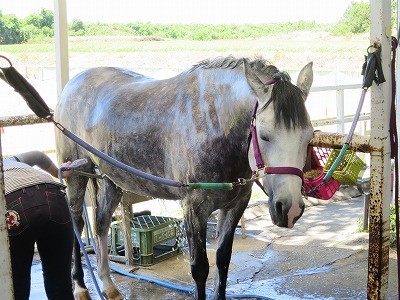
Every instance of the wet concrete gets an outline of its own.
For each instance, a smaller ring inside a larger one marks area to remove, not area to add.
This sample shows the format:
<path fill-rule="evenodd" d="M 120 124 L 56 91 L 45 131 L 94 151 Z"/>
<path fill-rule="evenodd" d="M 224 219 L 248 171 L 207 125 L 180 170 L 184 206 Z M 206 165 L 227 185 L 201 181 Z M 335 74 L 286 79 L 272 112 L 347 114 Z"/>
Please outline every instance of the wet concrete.
<path fill-rule="evenodd" d="M 363 215 L 363 197 L 350 198 L 343 194 L 339 200 L 325 202 L 310 200 L 303 216 L 293 229 L 278 228 L 272 224 L 268 211 L 268 205 L 262 201 L 247 209 L 245 214 L 246 238 L 242 238 L 241 229 L 237 230 L 228 281 L 227 294 L 232 295 L 242 295 L 247 294 L 258 295 L 272 299 L 366 299 L 367 277 L 368 233 L 358 231 L 360 219 Z M 124 271 L 130 271 L 141 276 L 145 276 L 188 288 L 194 287 L 190 274 L 187 249 L 183 253 L 149 267 L 134 268 L 116 263 L 111 263 Z M 177 291 L 144 281 L 127 277 L 112 272 L 113 277 L 125 299 L 155 300 L 164 299 L 184 300 L 193 299 L 193 295 Z M 41 282 L 41 266 L 36 260 L 32 270 L 32 284 L 31 299 L 36 300 L 46 299 Z M 397 299 L 397 282 L 396 256 L 394 250 L 390 252 L 390 269 L 388 299 Z M 211 229 L 208 250 L 210 265 L 210 273 L 207 285 L 210 292 L 213 285 L 215 262 L 215 246 L 213 242 Z M 99 299 L 86 268 L 85 272 L 89 289 L 93 299 Z M 96 267 L 95 258 L 91 255 L 92 262 Z"/>

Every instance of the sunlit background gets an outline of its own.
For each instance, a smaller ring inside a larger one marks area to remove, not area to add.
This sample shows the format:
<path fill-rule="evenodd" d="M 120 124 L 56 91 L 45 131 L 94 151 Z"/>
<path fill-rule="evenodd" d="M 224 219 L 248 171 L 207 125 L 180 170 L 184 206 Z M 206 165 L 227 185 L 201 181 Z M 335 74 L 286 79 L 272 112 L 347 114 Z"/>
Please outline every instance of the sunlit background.
<path fill-rule="evenodd" d="M 288 22 L 293 21 L 315 21 L 319 23 L 332 23 L 338 21 L 346 9 L 355 0 L 337 0 L 333 1 L 323 0 L 282 0 L 278 1 L 268 0 L 251 0 L 247 1 L 237 0 L 174 0 L 170 1 L 160 0 L 137 1 L 119 0 L 67 0 L 68 20 L 79 19 L 85 22 L 144 22 L 167 23 L 233 23 L 237 24 L 248 23 Z M 53 1 L 47 0 L 0 0 L 0 8 L 4 14 L 14 14 L 18 17 L 24 17 L 33 12 L 38 12 L 41 8 L 53 9 Z"/>

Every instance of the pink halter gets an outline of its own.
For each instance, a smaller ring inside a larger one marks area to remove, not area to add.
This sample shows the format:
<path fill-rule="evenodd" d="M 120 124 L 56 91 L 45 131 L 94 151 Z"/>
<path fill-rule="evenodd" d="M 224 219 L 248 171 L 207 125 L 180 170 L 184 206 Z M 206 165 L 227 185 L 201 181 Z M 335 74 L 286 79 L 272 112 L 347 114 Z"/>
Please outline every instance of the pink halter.
<path fill-rule="evenodd" d="M 248 138 L 248 152 L 249 150 L 250 142 L 252 142 L 254 152 L 254 156 L 256 161 L 257 170 L 253 171 L 253 173 L 257 173 L 261 170 L 264 170 L 264 174 L 289 174 L 299 176 L 302 180 L 302 185 L 304 182 L 303 171 L 298 168 L 294 167 L 268 167 L 264 164 L 259 146 L 257 137 L 257 133 L 255 124 L 256 114 L 258 107 L 258 100 L 254 107 L 251 119 L 250 132 Z M 269 80 L 264 84 L 268 85 L 273 84 L 280 80 L 280 77 L 275 76 L 274 79 Z M 270 104 L 271 98 L 264 107 L 264 108 Z"/>

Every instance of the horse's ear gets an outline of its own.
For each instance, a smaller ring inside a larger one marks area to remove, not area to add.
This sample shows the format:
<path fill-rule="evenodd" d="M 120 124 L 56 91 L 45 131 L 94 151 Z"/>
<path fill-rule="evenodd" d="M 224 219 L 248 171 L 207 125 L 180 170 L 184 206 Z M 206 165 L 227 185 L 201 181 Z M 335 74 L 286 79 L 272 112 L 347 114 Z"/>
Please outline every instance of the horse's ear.
<path fill-rule="evenodd" d="M 256 73 L 251 67 L 249 63 L 248 59 L 244 59 L 243 64 L 245 74 L 247 81 L 254 93 L 255 93 L 259 100 L 264 100 L 262 99 L 265 94 L 264 87 L 264 85 Z"/>
<path fill-rule="evenodd" d="M 297 81 L 297 85 L 302 91 L 306 97 L 308 96 L 313 80 L 313 69 L 312 71 L 313 62 L 309 62 L 306 66 L 305 65 L 301 71 L 300 72 Z"/>

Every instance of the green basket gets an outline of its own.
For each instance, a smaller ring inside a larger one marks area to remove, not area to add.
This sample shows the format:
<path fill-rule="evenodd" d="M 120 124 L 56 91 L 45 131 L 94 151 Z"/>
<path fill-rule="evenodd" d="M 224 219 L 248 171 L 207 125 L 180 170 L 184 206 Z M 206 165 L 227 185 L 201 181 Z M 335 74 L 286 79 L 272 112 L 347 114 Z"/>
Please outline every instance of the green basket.
<path fill-rule="evenodd" d="M 365 163 L 357 156 L 355 152 L 350 150 L 346 150 L 346 151 L 336 170 L 333 172 L 332 177 L 342 184 L 347 185 L 356 185 L 359 172 L 365 167 Z M 339 154 L 341 150 L 339 149 L 332 149 L 330 154 L 324 167 L 324 172 L 328 172 L 334 162 Z"/>
<path fill-rule="evenodd" d="M 178 254 L 180 251 L 178 244 L 178 229 L 180 222 L 178 219 L 169 217 L 145 215 L 132 218 L 130 223 L 132 246 L 134 251 L 137 251 L 136 256 L 134 254 L 135 263 L 142 266 L 149 266 L 168 258 Z M 120 255 L 118 248 L 124 245 L 124 236 L 121 227 L 121 222 L 116 221 L 111 224 L 111 255 L 117 256 Z"/>

